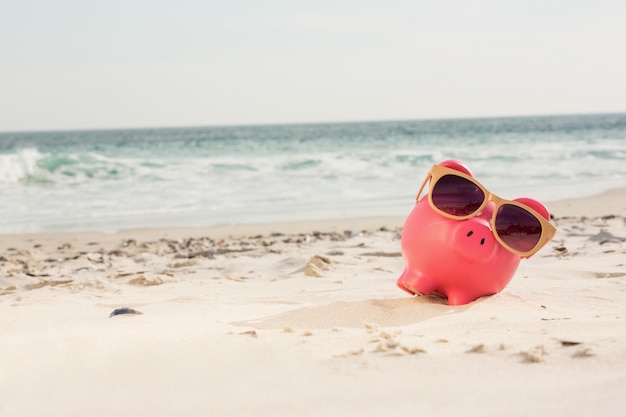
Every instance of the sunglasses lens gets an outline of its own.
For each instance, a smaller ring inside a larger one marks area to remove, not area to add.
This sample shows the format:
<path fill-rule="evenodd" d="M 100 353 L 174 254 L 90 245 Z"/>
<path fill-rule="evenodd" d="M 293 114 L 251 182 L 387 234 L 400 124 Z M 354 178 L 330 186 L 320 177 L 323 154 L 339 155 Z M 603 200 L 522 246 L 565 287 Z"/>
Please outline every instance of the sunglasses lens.
<path fill-rule="evenodd" d="M 539 241 L 541 236 L 542 228 L 540 221 L 531 213 L 520 207 L 508 204 L 503 204 L 498 211 L 495 222 L 496 231 L 498 235 L 506 245 L 520 252 L 529 252 L 536 246 Z"/>
<path fill-rule="evenodd" d="M 450 215 L 457 216 L 467 216 L 476 212 L 485 200 L 485 195 L 481 188 L 472 182 L 462 177 L 454 175 L 443 175 L 435 184 L 431 192 L 432 201 L 435 207 L 444 212 Z"/>

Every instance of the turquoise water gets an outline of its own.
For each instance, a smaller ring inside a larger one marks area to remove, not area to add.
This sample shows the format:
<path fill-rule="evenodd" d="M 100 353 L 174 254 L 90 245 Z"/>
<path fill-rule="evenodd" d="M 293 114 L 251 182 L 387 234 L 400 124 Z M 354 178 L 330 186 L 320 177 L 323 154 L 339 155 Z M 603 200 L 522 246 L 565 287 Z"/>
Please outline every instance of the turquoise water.
<path fill-rule="evenodd" d="M 626 114 L 565 116 L 295 125 L 13 133 L 0 133 L 0 233 L 83 230 L 113 231 L 126 228 L 172 226 L 200 226 L 228 223 L 249 223 L 378 215 L 407 215 L 414 203 L 414 197 L 429 167 L 445 159 L 459 159 L 468 165 L 478 180 L 494 192 L 506 198 L 529 196 L 545 201 L 595 194 L 613 188 L 626 186 Z"/>

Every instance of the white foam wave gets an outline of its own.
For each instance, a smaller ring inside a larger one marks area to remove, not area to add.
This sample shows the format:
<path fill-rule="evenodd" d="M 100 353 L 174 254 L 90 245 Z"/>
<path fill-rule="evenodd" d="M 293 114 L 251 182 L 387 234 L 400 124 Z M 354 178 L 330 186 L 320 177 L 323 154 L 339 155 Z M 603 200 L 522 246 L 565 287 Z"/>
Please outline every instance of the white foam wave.
<path fill-rule="evenodd" d="M 33 175 L 37 169 L 37 164 L 44 156 L 35 148 L 24 148 L 13 153 L 7 154 L 0 154 L 0 183 L 17 183 Z"/>

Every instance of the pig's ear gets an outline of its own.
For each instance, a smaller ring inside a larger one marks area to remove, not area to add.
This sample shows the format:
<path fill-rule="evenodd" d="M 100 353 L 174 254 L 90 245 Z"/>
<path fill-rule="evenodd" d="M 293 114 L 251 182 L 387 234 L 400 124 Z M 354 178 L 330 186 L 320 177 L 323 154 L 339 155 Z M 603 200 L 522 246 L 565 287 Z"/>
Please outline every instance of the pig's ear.
<path fill-rule="evenodd" d="M 550 221 L 550 214 L 546 206 L 540 202 L 531 198 L 518 198 L 513 201 L 516 201 L 526 205 L 535 210 L 547 220 Z"/>
<path fill-rule="evenodd" d="M 473 177 L 473 175 L 467 166 L 460 162 L 461 161 L 453 160 L 446 160 L 438 164 L 440 165 L 449 168 L 462 172 Z"/>

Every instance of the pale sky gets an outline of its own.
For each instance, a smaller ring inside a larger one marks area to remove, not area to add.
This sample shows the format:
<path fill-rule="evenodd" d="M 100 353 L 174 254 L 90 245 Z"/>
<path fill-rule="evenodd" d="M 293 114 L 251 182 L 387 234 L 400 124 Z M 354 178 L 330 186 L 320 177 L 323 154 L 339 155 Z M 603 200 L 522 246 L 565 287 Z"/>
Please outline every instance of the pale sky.
<path fill-rule="evenodd" d="M 0 131 L 114 128 L 386 120 L 550 114 L 626 112 L 626 1 L 528 0 L 378 0 L 248 1 L 82 0 L 0 0 Z"/>

